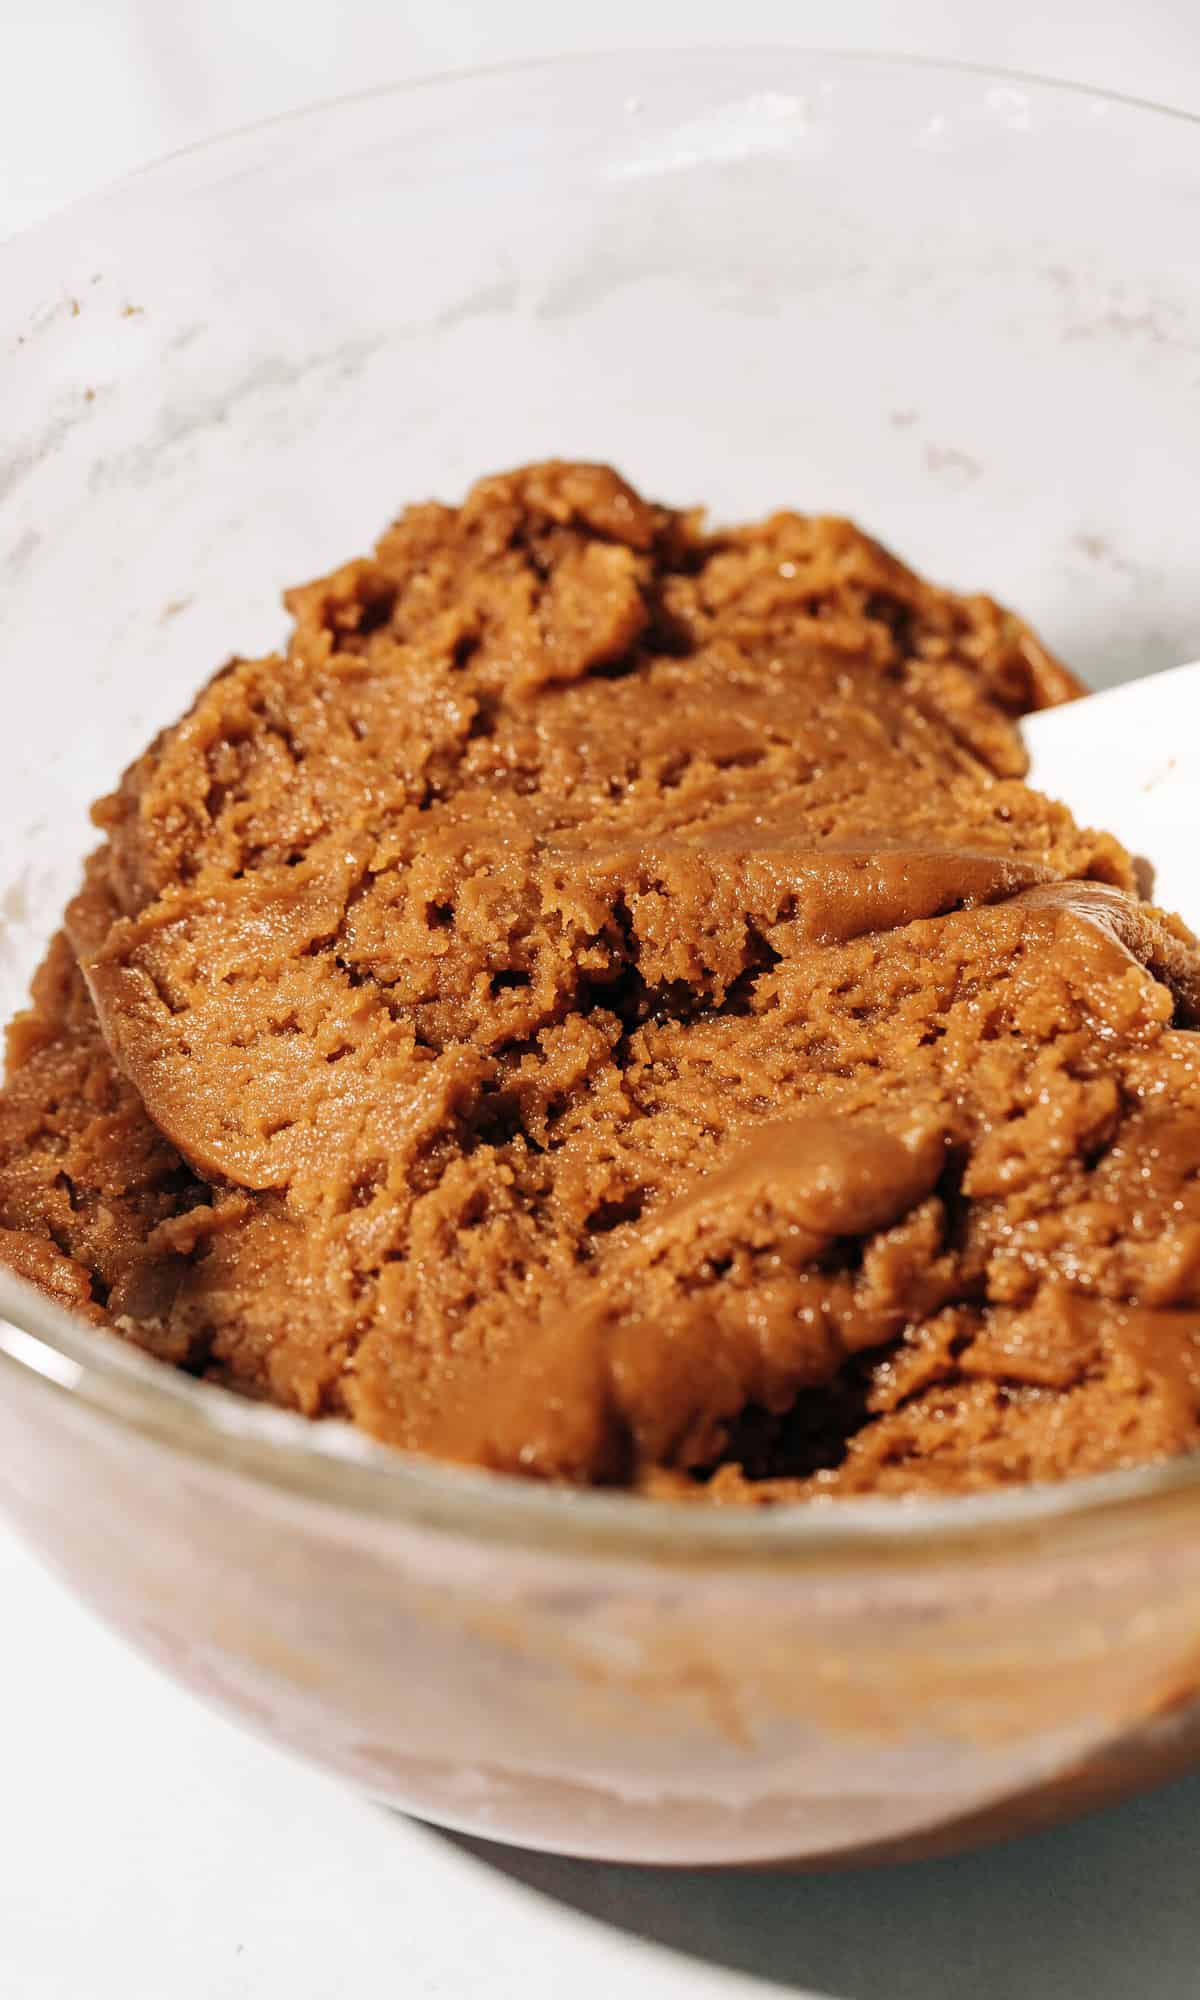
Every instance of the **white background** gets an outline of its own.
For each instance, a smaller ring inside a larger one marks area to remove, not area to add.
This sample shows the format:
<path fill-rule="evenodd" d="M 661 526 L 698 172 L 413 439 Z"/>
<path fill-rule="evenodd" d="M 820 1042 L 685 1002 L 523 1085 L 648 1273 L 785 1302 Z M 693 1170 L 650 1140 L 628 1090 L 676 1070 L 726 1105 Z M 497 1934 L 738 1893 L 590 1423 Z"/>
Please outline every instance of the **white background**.
<path fill-rule="evenodd" d="M 1107 87 L 1200 111 L 1200 8 L 1195 0 L 1045 0 L 1023 7 L 1004 0 L 612 0 L 586 6 L 570 0 L 245 0 L 0 0 L 0 234 L 166 150 L 307 101 L 436 70 L 593 48 L 792 41 L 820 47 L 875 48 L 1007 66 Z"/>
<path fill-rule="evenodd" d="M 385 1995 L 663 2000 L 784 1995 L 867 2000 L 1196 2000 L 1200 1992 L 1200 1901 L 1195 1854 L 1200 1778 L 1064 1831 L 981 1856 L 878 1874 L 711 1876 L 632 1871 L 512 1854 L 444 1837 L 363 1803 L 252 1741 L 178 1692 L 101 1630 L 0 1530 L 0 1997 L 11 2000 L 299 2000 Z M 603 46 L 780 41 L 913 52 L 1050 73 L 1200 110 L 1200 0 L 1049 0 L 1028 15 L 995 0 L 737 0 L 607 0 L 603 9 L 529 0 L 420 0 L 418 5 L 314 0 L 0 0 L 0 236 L 152 156 L 217 131 L 320 97 L 443 68 Z"/>

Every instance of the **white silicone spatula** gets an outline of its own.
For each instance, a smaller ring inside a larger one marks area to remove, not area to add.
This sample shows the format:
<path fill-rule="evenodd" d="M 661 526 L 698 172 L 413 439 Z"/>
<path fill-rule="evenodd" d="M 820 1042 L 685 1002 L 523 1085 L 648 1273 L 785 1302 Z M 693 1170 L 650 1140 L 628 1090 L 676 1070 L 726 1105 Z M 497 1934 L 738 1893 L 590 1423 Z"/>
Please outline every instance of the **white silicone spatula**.
<path fill-rule="evenodd" d="M 1065 803 L 1079 822 L 1110 831 L 1153 869 L 1153 900 L 1200 930 L 1200 666 L 1197 662 L 1030 716 L 1022 726 L 1031 761 L 1029 783 Z"/>

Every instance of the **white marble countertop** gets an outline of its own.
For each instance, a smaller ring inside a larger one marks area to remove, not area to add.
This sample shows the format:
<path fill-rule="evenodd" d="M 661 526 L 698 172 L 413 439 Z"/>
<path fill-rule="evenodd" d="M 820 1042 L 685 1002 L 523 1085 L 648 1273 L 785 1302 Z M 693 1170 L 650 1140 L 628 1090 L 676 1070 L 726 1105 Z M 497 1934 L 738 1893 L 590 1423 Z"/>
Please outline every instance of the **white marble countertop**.
<path fill-rule="evenodd" d="M 0 1995 L 30 2000 L 326 2000 L 354 1994 L 584 2000 L 682 2000 L 776 1994 L 832 2000 L 1195 2000 L 1200 1990 L 1200 1907 L 1195 1890 L 1200 1777 L 1071 1828 L 983 1855 L 882 1873 L 700 1876 L 565 1862 L 466 1843 L 374 1808 L 254 1741 L 180 1692 L 100 1628 L 0 1529 Z M 226 127 L 379 80 L 572 48 L 732 40 L 905 49 L 1076 78 L 1200 111 L 1200 15 L 1195 0 L 1052 0 L 1024 20 L 983 0 L 910 0 L 901 14 L 881 0 L 743 0 L 735 14 L 706 0 L 609 0 L 603 15 L 530 1 L 413 0 L 402 8 L 361 0 L 302 8 L 275 0 L 240 0 L 235 11 L 166 0 L 0 0 L 0 237 L 147 158 Z"/>

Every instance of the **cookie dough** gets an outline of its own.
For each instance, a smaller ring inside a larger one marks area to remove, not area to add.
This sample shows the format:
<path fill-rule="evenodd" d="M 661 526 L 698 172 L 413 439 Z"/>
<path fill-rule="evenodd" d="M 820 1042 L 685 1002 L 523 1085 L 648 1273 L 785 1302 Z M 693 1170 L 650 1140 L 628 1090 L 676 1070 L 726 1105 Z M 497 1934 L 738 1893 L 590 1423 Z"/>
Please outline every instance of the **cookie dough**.
<path fill-rule="evenodd" d="M 973 1488 L 1080 1473 L 1180 1452 L 1200 1433 L 1200 956 L 1186 928 L 1142 899 L 1124 850 L 1025 786 L 1017 717 L 1080 692 L 1027 628 L 992 602 L 931 587 L 845 521 L 786 514 L 727 532 L 644 500 L 608 468 L 551 462 L 480 483 L 462 506 L 410 508 L 367 557 L 290 593 L 286 650 L 226 666 L 95 810 L 105 837 L 10 1039 L 0 1118 L 0 1257 L 66 1304 L 191 1373 L 412 1449 L 530 1476 L 722 1502 Z"/>

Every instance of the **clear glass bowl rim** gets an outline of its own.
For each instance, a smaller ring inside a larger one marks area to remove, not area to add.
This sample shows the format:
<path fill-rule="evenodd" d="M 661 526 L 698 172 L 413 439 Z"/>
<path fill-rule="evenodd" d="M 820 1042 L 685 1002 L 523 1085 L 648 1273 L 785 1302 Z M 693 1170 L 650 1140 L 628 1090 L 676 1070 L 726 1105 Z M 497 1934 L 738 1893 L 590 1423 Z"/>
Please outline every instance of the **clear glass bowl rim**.
<path fill-rule="evenodd" d="M 600 1490 L 562 1489 L 435 1461 L 383 1446 L 339 1421 L 315 1422 L 193 1380 L 67 1314 L 50 1299 L 0 1267 L 0 1378 L 21 1376 L 120 1427 L 190 1458 L 223 1465 L 256 1483 L 375 1522 L 404 1524 L 490 1542 L 598 1557 L 679 1564 L 799 1566 L 899 1558 L 927 1561 L 938 1553 L 1026 1546 L 1050 1530 L 1120 1518 L 1200 1493 L 1200 1450 L 1166 1462 L 1051 1485 L 1037 1484 L 940 1500 L 850 1499 L 728 1510 Z M 904 54 L 763 43 L 679 49 L 607 50 L 441 72 L 314 102 L 178 148 L 35 222 L 0 244 L 0 264 L 32 239 L 47 244 L 183 161 L 221 154 L 273 128 L 298 128 L 366 99 L 451 96 L 465 83 L 610 67 L 628 91 L 640 65 L 665 62 L 718 72 L 732 57 L 760 61 L 774 89 L 788 66 L 808 63 L 852 75 L 891 72 L 1024 88 L 1051 100 L 1089 100 L 1121 107 L 1145 118 L 1200 126 L 1200 117 L 1182 108 L 1074 82 L 998 67 Z"/>

